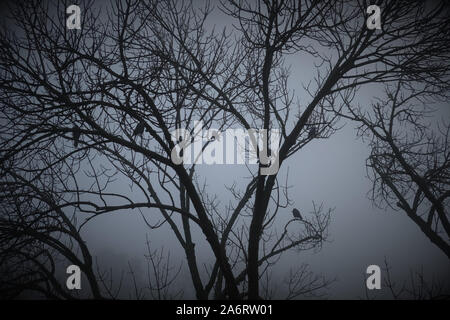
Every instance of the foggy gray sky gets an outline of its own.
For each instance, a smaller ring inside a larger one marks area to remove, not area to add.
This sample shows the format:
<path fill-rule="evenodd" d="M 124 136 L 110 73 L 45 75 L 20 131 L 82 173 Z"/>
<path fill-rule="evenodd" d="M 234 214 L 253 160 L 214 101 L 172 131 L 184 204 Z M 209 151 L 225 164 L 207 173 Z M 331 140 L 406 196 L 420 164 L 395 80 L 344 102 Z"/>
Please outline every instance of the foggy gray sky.
<path fill-rule="evenodd" d="M 285 254 L 274 269 L 273 279 L 281 298 L 283 289 L 277 282 L 288 274 L 290 268 L 302 263 L 309 263 L 312 271 L 337 280 L 328 289 L 329 298 L 345 298 L 356 299 L 365 296 L 365 272 L 368 265 L 375 264 L 383 267 L 385 257 L 392 268 L 392 273 L 399 282 L 409 279 L 410 271 L 419 271 L 422 267 L 427 278 L 450 279 L 450 264 L 445 255 L 436 248 L 404 213 L 376 208 L 366 196 L 372 186 L 366 175 L 365 161 L 369 153 L 367 146 L 356 138 L 355 124 L 348 121 L 340 121 L 346 126 L 327 140 L 322 139 L 313 141 L 283 164 L 278 177 L 284 178 L 289 168 L 290 196 L 303 214 L 307 216 L 312 209 L 312 200 L 319 204 L 323 202 L 325 207 L 335 207 L 329 231 L 330 239 L 318 253 L 289 251 Z M 126 268 L 126 260 L 140 261 L 145 251 L 144 241 L 147 233 L 155 247 L 162 246 L 171 251 L 174 264 L 183 262 L 184 272 L 178 283 L 184 289 L 186 299 L 195 297 L 192 290 L 186 289 L 192 287 L 183 251 L 166 224 L 162 229 L 149 231 L 143 224 L 138 211 L 127 213 L 114 214 L 101 217 L 89 226 L 86 235 L 90 246 L 104 267 L 113 266 L 119 274 L 121 268 Z M 198 165 L 197 170 L 201 183 L 206 180 L 210 194 L 217 194 L 223 206 L 231 200 L 225 186 L 230 186 L 235 182 L 243 188 L 249 173 L 244 165 Z M 315 75 L 314 61 L 306 55 L 295 55 L 287 57 L 292 73 L 289 86 L 295 90 L 303 108 L 310 99 L 302 89 L 301 84 L 307 84 Z M 369 104 L 381 89 L 374 86 L 367 86 L 359 89 L 354 103 Z M 200 231 L 194 234 L 202 238 L 197 245 L 199 265 L 213 261 L 209 248 L 199 249 L 206 244 Z M 217 28 L 230 27 L 230 19 L 215 11 L 208 21 Z M 436 105 L 439 116 L 449 118 L 450 109 L 448 104 Z M 280 229 L 291 217 L 291 207 L 280 212 L 286 216 L 278 220 Z M 388 297 L 386 290 L 381 289 L 375 296 Z M 128 192 L 127 186 L 123 184 L 123 192 Z M 157 214 L 157 209 L 150 209 Z"/>
<path fill-rule="evenodd" d="M 289 166 L 289 182 L 293 187 L 290 194 L 296 205 L 307 217 L 307 212 L 312 210 L 312 201 L 321 202 L 326 206 L 335 208 L 329 231 L 331 242 L 325 244 L 321 251 L 317 253 L 305 252 L 299 253 L 295 251 L 286 253 L 275 268 L 274 279 L 285 276 L 289 272 L 289 268 L 301 263 L 309 263 L 313 271 L 337 279 L 331 286 L 329 292 L 331 298 L 356 298 L 364 296 L 365 272 L 367 266 L 373 264 L 383 266 L 385 256 L 398 279 L 409 279 L 410 270 L 417 271 L 423 268 L 427 277 L 449 278 L 450 266 L 448 260 L 421 232 L 416 225 L 401 212 L 396 212 L 375 208 L 367 198 L 367 193 L 370 189 L 370 182 L 366 177 L 365 160 L 369 152 L 361 141 L 355 140 L 355 133 L 349 123 L 345 128 L 329 139 L 313 142 L 286 163 L 281 170 L 280 176 L 284 177 Z M 175 241 L 172 233 L 167 227 L 149 232 L 143 224 L 138 212 L 111 214 L 100 218 L 90 225 L 86 234 L 88 242 L 94 253 L 98 253 L 98 262 L 106 267 L 113 266 L 117 273 L 126 266 L 127 260 L 142 260 L 142 256 L 145 252 L 145 233 L 149 234 L 150 239 L 155 246 L 163 245 L 165 249 L 170 249 L 174 263 L 184 261 L 184 253 Z M 224 185 L 230 185 L 246 172 L 244 168 L 228 165 L 198 166 L 201 173 L 208 177 L 208 186 L 211 193 L 224 194 Z M 291 210 L 284 210 L 285 222 L 291 218 Z M 207 249 L 198 253 L 199 260 L 211 251 Z M 179 277 L 190 284 L 190 279 L 186 270 L 185 277 Z M 223 203 L 228 202 L 219 196 Z"/>
<path fill-rule="evenodd" d="M 344 120 L 338 123 L 346 126 L 328 139 L 316 139 L 287 160 L 280 169 L 279 177 L 284 179 L 289 171 L 290 197 L 305 217 L 312 209 L 312 202 L 323 203 L 325 208 L 335 208 L 329 228 L 329 242 L 318 252 L 307 251 L 303 252 L 291 251 L 285 253 L 274 269 L 273 283 L 278 286 L 278 297 L 282 297 L 283 288 L 279 280 L 287 275 L 290 268 L 306 262 L 315 273 L 322 274 L 330 279 L 336 278 L 327 291 L 330 298 L 345 298 L 356 299 L 364 296 L 366 266 L 373 264 L 383 266 L 386 257 L 398 282 L 409 279 L 409 272 L 423 268 L 428 278 L 450 279 L 450 263 L 447 257 L 433 245 L 412 221 L 402 212 L 376 208 L 367 196 L 372 184 L 366 176 L 365 160 L 369 154 L 369 148 L 356 137 L 355 124 Z M 161 247 L 171 252 L 171 260 L 175 268 L 183 262 L 183 270 L 175 285 L 185 290 L 184 298 L 195 298 L 183 251 L 167 224 L 156 230 L 149 230 L 145 225 L 138 211 L 112 213 L 93 219 L 83 232 L 88 245 L 102 268 L 111 269 L 118 277 L 122 271 L 126 274 L 128 260 L 135 267 L 135 271 L 145 277 L 145 266 L 143 257 L 146 253 L 145 240 L 147 234 L 155 250 Z M 209 193 L 218 195 L 222 206 L 232 200 L 225 186 L 231 186 L 234 182 L 244 190 L 249 175 L 245 165 L 198 165 L 197 170 L 200 184 L 206 181 Z M 295 90 L 303 108 L 310 100 L 301 87 L 315 76 L 314 60 L 302 55 L 287 57 L 292 73 L 289 86 Z M 196 247 L 200 271 L 204 272 L 203 263 L 210 264 L 213 260 L 210 248 L 206 246 L 203 234 L 193 225 L 194 242 L 199 243 Z M 363 87 L 358 92 L 355 101 L 364 105 L 371 101 L 378 91 L 377 87 Z M 219 28 L 225 26 L 230 27 L 230 20 L 217 12 L 210 17 L 210 23 Z M 280 210 L 277 228 L 281 229 L 290 218 L 292 208 Z M 115 182 L 114 190 L 126 194 L 131 194 L 128 180 Z M 450 108 L 448 104 L 436 105 L 441 117 L 450 119 Z M 145 215 L 161 216 L 157 209 L 147 209 Z M 385 289 L 376 294 L 383 296 Z M 140 197 L 137 191 L 133 196 Z"/>

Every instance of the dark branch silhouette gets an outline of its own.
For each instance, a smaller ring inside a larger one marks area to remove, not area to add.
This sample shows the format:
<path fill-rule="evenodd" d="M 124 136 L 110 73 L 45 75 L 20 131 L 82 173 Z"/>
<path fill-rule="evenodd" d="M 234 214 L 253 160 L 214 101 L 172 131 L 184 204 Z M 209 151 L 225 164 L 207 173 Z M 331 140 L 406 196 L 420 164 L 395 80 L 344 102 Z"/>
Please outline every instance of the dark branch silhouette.
<path fill-rule="evenodd" d="M 400 207 L 418 224 L 428 237 L 448 255 L 448 125 L 444 131 L 444 141 L 432 137 L 425 152 L 410 153 L 408 141 L 400 145 L 393 128 L 393 120 L 407 121 L 422 114 L 394 111 L 392 120 L 384 119 L 382 107 L 374 108 L 381 118 L 375 122 L 356 112 L 352 103 L 358 88 L 368 84 L 397 85 L 400 91 L 420 88 L 427 97 L 442 97 L 448 88 L 450 48 L 450 13 L 444 1 L 431 5 L 418 1 L 383 1 L 383 30 L 369 30 L 366 26 L 366 1 L 225 1 L 214 8 L 209 2 L 200 8 L 194 2 L 169 0 L 142 1 L 126 0 L 108 4 L 109 10 L 100 12 L 93 2 L 84 1 L 80 30 L 68 30 L 65 25 L 65 5 L 58 1 L 31 1 L 12 4 L 0 33 L 0 116 L 1 238 L 0 267 L 13 271 L 5 281 L 5 295 L 14 296 L 25 290 L 35 290 L 49 297 L 73 298 L 54 275 L 57 256 L 80 266 L 89 283 L 92 298 L 116 297 L 101 284 L 103 277 L 93 266 L 91 254 L 79 231 L 97 217 L 138 210 L 149 231 L 167 225 L 184 252 L 197 298 L 259 299 L 270 296 L 270 289 L 261 290 L 260 281 L 270 279 L 270 270 L 286 250 L 318 250 L 327 239 L 331 210 L 313 203 L 312 209 L 301 208 L 302 218 L 289 220 L 294 201 L 290 197 L 285 161 L 311 142 L 318 143 L 340 129 L 342 116 L 361 122 L 365 132 L 373 132 L 373 152 L 368 164 L 374 171 L 375 198 L 390 201 L 393 194 Z M 247 185 L 229 185 L 227 189 L 235 202 L 222 205 L 197 172 L 197 164 L 175 164 L 170 156 L 181 136 L 172 137 L 174 130 L 187 130 L 191 135 L 201 129 L 194 127 L 199 119 L 206 128 L 280 129 L 281 137 L 278 159 L 280 171 L 270 176 L 262 175 L 263 163 L 248 168 Z M 292 75 L 286 58 L 295 54 L 308 56 L 315 61 L 316 77 L 308 84 L 295 84 L 305 95 L 300 99 L 289 83 Z M 326 287 L 327 281 L 300 268 L 288 278 L 289 298 L 296 298 Z M 150 286 L 155 298 L 170 297 L 166 287 L 173 283 L 168 261 L 164 267 L 153 252 L 149 262 L 163 279 Z M 199 265 L 196 241 L 203 241 L 215 260 L 202 271 Z M 227 15 L 235 27 L 220 30 L 207 27 L 212 14 Z M 390 101 L 394 106 L 405 100 L 394 92 Z M 117 190 L 120 183 L 130 185 L 129 195 Z M 428 206 L 427 218 L 421 219 L 425 202 Z M 136 285 L 136 298 L 142 297 Z"/>

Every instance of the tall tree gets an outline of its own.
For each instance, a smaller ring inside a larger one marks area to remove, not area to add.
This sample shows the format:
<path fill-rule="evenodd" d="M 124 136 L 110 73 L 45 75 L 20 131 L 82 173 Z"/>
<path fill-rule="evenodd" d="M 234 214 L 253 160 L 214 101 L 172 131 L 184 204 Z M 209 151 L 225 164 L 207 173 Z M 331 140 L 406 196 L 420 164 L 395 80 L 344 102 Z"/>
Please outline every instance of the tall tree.
<path fill-rule="evenodd" d="M 282 213 L 291 214 L 288 181 L 280 182 L 280 175 L 286 173 L 284 163 L 311 141 L 330 137 L 339 127 L 339 120 L 346 105 L 351 104 L 358 88 L 367 84 L 408 82 L 410 86 L 428 85 L 445 87 L 449 69 L 450 37 L 449 10 L 445 3 L 426 4 L 421 1 L 386 1 L 382 3 L 382 30 L 369 30 L 366 25 L 368 3 L 364 1 L 227 1 L 214 8 L 208 2 L 199 8 L 197 3 L 167 0 L 145 2 L 125 0 L 115 2 L 102 11 L 92 2 L 82 2 L 81 29 L 68 30 L 64 22 L 66 5 L 60 2 L 25 2 L 12 6 L 0 34 L 0 93 L 2 126 L 0 130 L 2 201 L 21 201 L 22 193 L 8 185 L 24 185 L 33 190 L 30 215 L 46 200 L 39 193 L 49 194 L 52 205 L 43 209 L 46 214 L 58 214 L 60 220 L 70 209 L 76 218 L 69 225 L 80 228 L 99 215 L 135 209 L 141 213 L 143 221 L 152 229 L 168 224 L 185 253 L 197 298 L 208 299 L 214 290 L 215 297 L 260 299 L 260 281 L 285 250 L 319 248 L 326 239 L 331 210 L 315 205 L 311 215 L 285 222 L 281 231 L 275 227 L 275 221 L 284 221 Z M 192 135 L 199 130 L 196 120 L 201 120 L 206 128 L 279 129 L 281 133 L 280 150 L 271 150 L 281 169 L 273 175 L 263 175 L 263 162 L 249 169 L 250 177 L 241 188 L 233 186 L 228 189 L 235 202 L 223 207 L 199 182 L 195 164 L 175 164 L 171 156 L 178 138 L 171 135 L 175 131 L 184 129 Z M 292 86 L 288 56 L 313 58 L 317 75 L 304 89 L 305 96 L 300 103 Z M 200 230 L 215 259 L 207 277 L 200 275 L 192 228 Z M 234 28 L 219 32 L 210 27 L 210 17 L 221 13 L 232 20 Z M 115 191 L 116 181 L 128 181 L 139 191 L 128 195 Z M 10 207 L 2 213 L 2 222 L 9 228 L 8 224 L 26 221 L 15 217 Z M 325 282 L 307 281 L 309 291 L 323 287 Z M 161 220 L 154 219 L 152 207 L 159 209 Z M 308 290 L 293 290 L 288 297 L 304 293 Z M 135 128 L 144 126 L 139 137 L 134 134 Z M 15 240 L 15 233 L 10 233 L 11 246 Z"/>
<path fill-rule="evenodd" d="M 397 211 L 401 210 L 416 224 L 429 240 L 439 248 L 450 259 L 450 227 L 449 223 L 450 175 L 450 123 L 448 118 L 441 118 L 439 109 L 429 108 L 430 104 L 448 101 L 448 88 L 432 85 L 426 85 L 422 87 L 412 87 L 406 83 L 399 81 L 393 86 L 386 86 L 386 96 L 373 103 L 371 109 L 365 110 L 349 108 L 347 117 L 360 123 L 357 131 L 361 137 L 368 140 L 372 152 L 367 160 L 367 166 L 372 183 L 371 197 L 375 204 L 382 206 L 387 206 Z M 442 82 L 445 86 L 448 78 L 442 77 Z"/>

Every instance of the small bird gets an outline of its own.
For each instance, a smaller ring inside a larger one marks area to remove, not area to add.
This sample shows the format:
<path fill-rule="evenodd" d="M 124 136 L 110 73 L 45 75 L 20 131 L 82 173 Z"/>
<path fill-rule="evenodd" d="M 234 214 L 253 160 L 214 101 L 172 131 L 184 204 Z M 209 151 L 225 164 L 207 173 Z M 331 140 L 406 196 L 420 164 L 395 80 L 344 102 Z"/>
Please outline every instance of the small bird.
<path fill-rule="evenodd" d="M 294 208 L 292 211 L 294 218 L 299 218 L 297 219 L 303 220 L 303 219 L 298 209 Z"/>
<path fill-rule="evenodd" d="M 74 146 L 77 147 L 78 145 L 81 134 L 81 132 L 80 128 L 76 125 L 75 124 L 72 130 L 73 132 Z"/>
<path fill-rule="evenodd" d="M 145 124 L 143 122 L 139 122 L 135 129 L 134 128 L 133 135 L 135 136 L 142 135 L 142 132 L 143 134 L 145 128 Z"/>
<path fill-rule="evenodd" d="M 317 132 L 317 130 L 315 126 L 312 126 L 309 131 L 308 135 L 308 139 L 311 139 L 315 137 Z"/>

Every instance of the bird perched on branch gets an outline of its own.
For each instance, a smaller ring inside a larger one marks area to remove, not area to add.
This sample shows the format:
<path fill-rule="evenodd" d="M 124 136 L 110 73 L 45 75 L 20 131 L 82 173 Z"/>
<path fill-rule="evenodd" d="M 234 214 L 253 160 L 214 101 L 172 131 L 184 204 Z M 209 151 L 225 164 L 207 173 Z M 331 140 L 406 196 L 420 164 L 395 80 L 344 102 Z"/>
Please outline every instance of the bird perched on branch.
<path fill-rule="evenodd" d="M 299 218 L 297 219 L 303 220 L 302 216 L 301 215 L 299 210 L 295 208 L 292 210 L 292 211 L 294 218 Z"/>
<path fill-rule="evenodd" d="M 76 125 L 75 124 L 72 130 L 74 143 L 75 148 L 76 146 L 77 148 L 81 134 L 81 132 L 80 128 Z"/>
<path fill-rule="evenodd" d="M 312 126 L 309 131 L 308 135 L 308 139 L 311 139 L 315 137 L 317 133 L 317 130 L 315 126 Z"/>
<path fill-rule="evenodd" d="M 145 124 L 143 122 L 139 122 L 135 129 L 134 128 L 133 135 L 135 136 L 142 135 L 144 131 L 145 128 Z"/>

